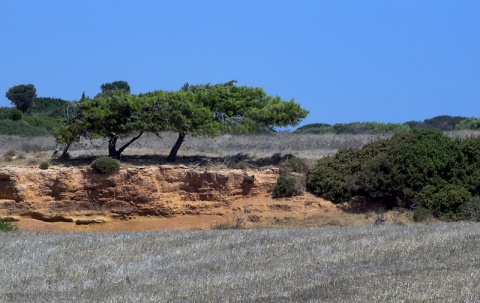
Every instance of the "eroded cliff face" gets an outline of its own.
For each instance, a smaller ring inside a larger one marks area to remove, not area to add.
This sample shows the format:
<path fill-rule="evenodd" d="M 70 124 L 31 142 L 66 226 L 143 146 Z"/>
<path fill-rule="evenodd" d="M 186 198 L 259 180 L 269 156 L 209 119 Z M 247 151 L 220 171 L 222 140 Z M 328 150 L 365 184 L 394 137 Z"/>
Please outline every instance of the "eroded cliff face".
<path fill-rule="evenodd" d="M 60 221 L 73 222 L 72 216 L 82 216 L 86 218 L 98 216 L 104 216 L 112 218 L 127 218 L 131 216 L 171 216 L 185 214 L 222 215 L 235 200 L 258 196 L 266 196 L 271 191 L 278 177 L 278 170 L 272 169 L 248 172 L 248 176 L 255 176 L 254 182 L 245 182 L 245 174 L 242 170 L 194 171 L 184 166 L 163 165 L 159 166 L 140 167 L 123 169 L 116 173 L 104 175 L 95 173 L 90 168 L 72 168 L 56 167 L 44 170 L 31 167 L 7 167 L 0 169 L 0 216 L 28 216 L 45 221 Z M 85 224 L 90 222 L 85 218 Z"/>

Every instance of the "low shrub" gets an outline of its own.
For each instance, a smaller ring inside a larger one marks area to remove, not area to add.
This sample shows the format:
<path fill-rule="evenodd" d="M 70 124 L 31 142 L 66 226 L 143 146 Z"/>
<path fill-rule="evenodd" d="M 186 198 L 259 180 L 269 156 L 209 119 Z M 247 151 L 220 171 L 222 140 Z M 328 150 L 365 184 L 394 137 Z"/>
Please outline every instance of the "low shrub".
<path fill-rule="evenodd" d="M 255 180 L 255 176 L 253 175 L 249 176 L 246 174 L 244 174 L 243 179 L 243 183 L 246 184 L 253 184 Z"/>
<path fill-rule="evenodd" d="M 49 162 L 45 161 L 43 162 L 41 162 L 39 166 L 39 168 L 44 170 L 49 168 L 49 164 L 50 166 Z"/>
<path fill-rule="evenodd" d="M 3 156 L 6 158 L 9 157 L 11 158 L 17 156 L 17 151 L 10 149 L 11 150 L 7 150 L 4 154 Z"/>
<path fill-rule="evenodd" d="M 430 220 L 433 216 L 431 212 L 428 209 L 421 207 L 414 209 L 413 218 L 414 222 L 418 222 L 416 223 L 422 222 L 426 222 Z"/>
<path fill-rule="evenodd" d="M 480 222 L 480 196 L 474 196 L 471 200 L 463 204 L 460 208 L 460 213 L 462 217 L 463 220 L 478 222 Z"/>
<path fill-rule="evenodd" d="M 6 232 L 13 231 L 17 229 L 16 226 L 12 225 L 11 223 L 4 220 L 5 219 L 0 219 L 0 231 L 2 232 Z"/>
<path fill-rule="evenodd" d="M 304 174 L 308 171 L 309 167 L 309 166 L 308 162 L 304 159 L 298 158 L 292 155 L 288 155 L 283 157 L 281 162 L 280 163 L 279 168 L 281 176 L 282 175 L 289 175 L 293 172 L 297 173 Z"/>
<path fill-rule="evenodd" d="M 26 157 L 25 153 L 14 150 L 9 150 L 4 153 L 3 157 L 5 161 L 11 161 L 17 159 L 26 159 Z"/>
<path fill-rule="evenodd" d="M 304 194 L 304 187 L 300 179 L 294 176 L 284 176 L 280 175 L 278 178 L 276 183 L 272 191 L 272 197 L 275 198 L 287 197 L 296 196 L 300 196 Z"/>
<path fill-rule="evenodd" d="M 22 119 L 23 115 L 22 111 L 19 110 L 15 108 L 12 108 L 8 116 L 9 119 L 14 121 L 18 121 Z"/>
<path fill-rule="evenodd" d="M 217 224 L 211 227 L 211 229 L 218 230 L 238 229 L 242 229 L 243 228 L 244 218 L 241 216 L 236 216 L 236 214 L 232 222 L 227 221 L 222 223 Z"/>
<path fill-rule="evenodd" d="M 110 157 L 104 156 L 103 156 L 96 159 L 92 162 L 91 167 L 93 169 L 98 173 L 104 174 L 114 172 L 119 170 L 120 168 L 120 164 L 117 160 Z"/>

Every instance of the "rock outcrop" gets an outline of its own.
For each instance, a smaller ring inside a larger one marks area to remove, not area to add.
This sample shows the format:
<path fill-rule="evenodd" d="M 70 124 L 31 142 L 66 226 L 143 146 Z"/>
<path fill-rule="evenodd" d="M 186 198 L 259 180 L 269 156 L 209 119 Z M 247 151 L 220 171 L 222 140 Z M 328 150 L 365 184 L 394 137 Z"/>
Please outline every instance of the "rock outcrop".
<path fill-rule="evenodd" d="M 115 218 L 127 218 L 131 216 L 161 216 L 165 217 L 184 214 L 222 215 L 227 206 L 237 200 L 255 196 L 266 196 L 272 189 L 278 176 L 278 169 L 267 169 L 245 173 L 241 170 L 195 171 L 185 166 L 162 165 L 158 166 L 127 168 L 115 173 L 103 175 L 95 173 L 90 168 L 55 167 L 44 170 L 32 167 L 5 167 L 0 170 L 0 216 L 27 216 L 49 222 L 75 222 L 79 224 L 101 223 L 105 221 L 104 217 Z"/>

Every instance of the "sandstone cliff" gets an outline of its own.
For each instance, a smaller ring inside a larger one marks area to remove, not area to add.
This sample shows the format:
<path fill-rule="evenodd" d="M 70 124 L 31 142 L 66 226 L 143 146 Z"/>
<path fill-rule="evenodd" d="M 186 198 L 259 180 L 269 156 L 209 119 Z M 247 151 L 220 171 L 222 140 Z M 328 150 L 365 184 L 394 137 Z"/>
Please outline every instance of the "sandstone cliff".
<path fill-rule="evenodd" d="M 275 169 L 268 169 L 247 173 L 255 178 L 253 183 L 244 181 L 245 173 L 240 170 L 196 171 L 184 166 L 163 165 L 159 166 L 140 167 L 123 169 L 116 173 L 103 175 L 95 173 L 88 168 L 74 168 L 56 167 L 44 170 L 31 167 L 5 167 L 0 170 L 0 216 L 28 216 L 46 221 L 73 221 L 72 216 L 106 216 L 114 218 L 127 218 L 131 216 L 169 216 L 187 214 L 209 215 L 213 214 L 222 215 L 235 200 L 268 195 L 276 181 L 279 172 Z"/>

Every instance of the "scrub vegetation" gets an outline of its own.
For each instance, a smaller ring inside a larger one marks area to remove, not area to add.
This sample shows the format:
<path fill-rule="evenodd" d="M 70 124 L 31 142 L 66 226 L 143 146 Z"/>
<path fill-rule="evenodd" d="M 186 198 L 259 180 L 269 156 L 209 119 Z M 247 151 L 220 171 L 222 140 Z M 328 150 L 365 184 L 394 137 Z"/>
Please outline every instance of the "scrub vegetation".
<path fill-rule="evenodd" d="M 476 137 L 464 139 L 453 139 L 443 134 L 440 130 L 432 129 L 423 129 L 395 135 L 389 139 L 381 140 L 368 144 L 359 149 L 343 149 L 334 155 L 320 159 L 307 174 L 307 187 L 318 195 L 337 203 L 347 201 L 359 196 L 364 197 L 367 201 L 384 203 L 387 207 L 422 208 L 429 210 L 434 216 L 446 220 L 456 220 L 465 219 L 465 211 L 466 205 L 478 204 L 478 197 L 480 193 L 480 138 Z M 480 221 L 480 217 L 468 213 L 468 218 Z"/>

